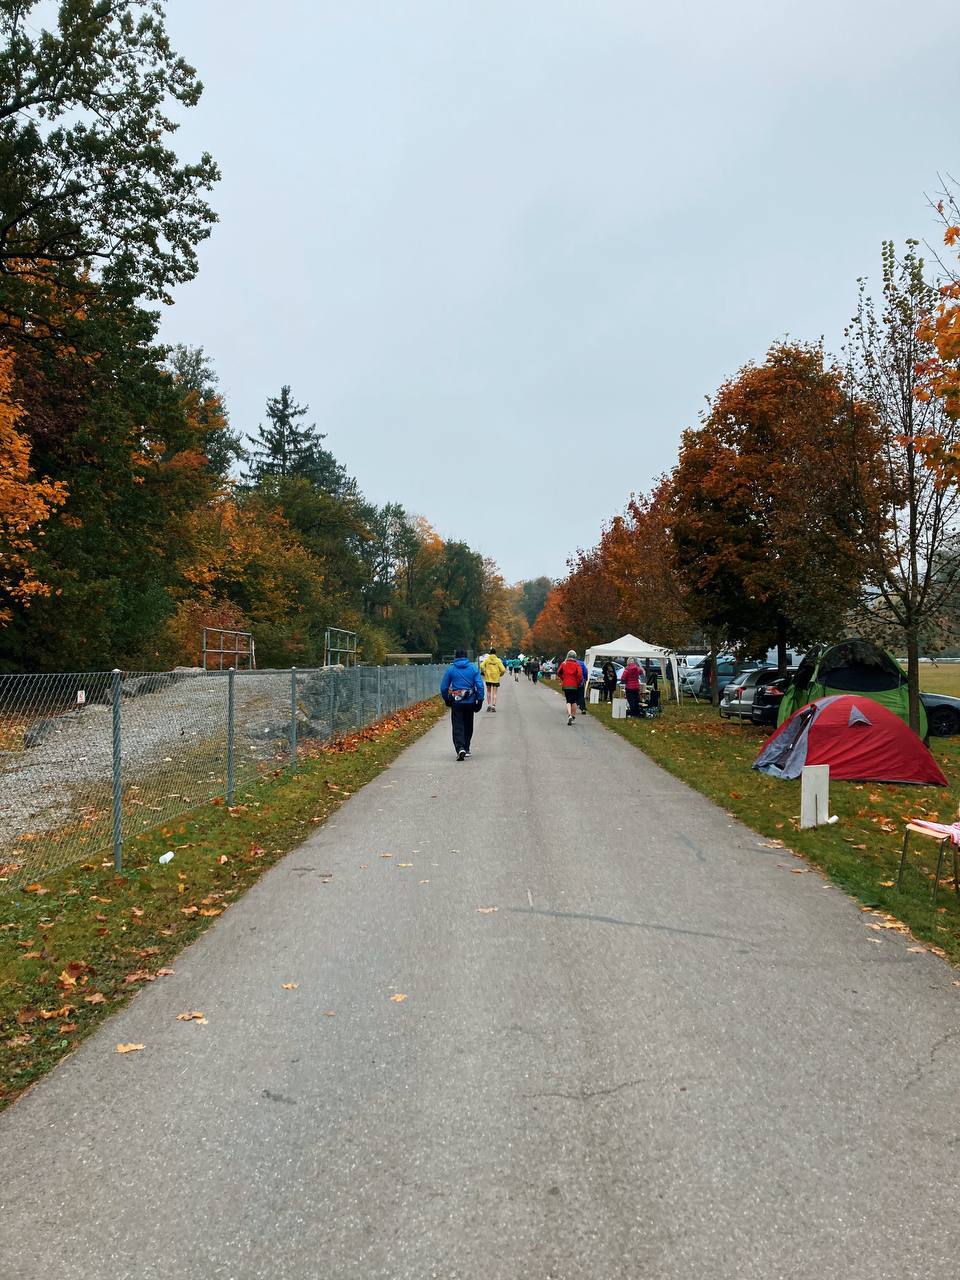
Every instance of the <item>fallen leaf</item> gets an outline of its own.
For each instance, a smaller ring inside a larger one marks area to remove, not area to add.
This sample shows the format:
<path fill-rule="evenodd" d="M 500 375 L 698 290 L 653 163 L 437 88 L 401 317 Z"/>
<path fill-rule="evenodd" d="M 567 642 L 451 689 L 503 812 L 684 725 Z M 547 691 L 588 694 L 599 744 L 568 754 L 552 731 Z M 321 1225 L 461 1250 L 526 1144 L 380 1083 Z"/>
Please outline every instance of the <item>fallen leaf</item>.
<path fill-rule="evenodd" d="M 499 909 L 495 906 L 486 906 L 484 907 L 478 907 L 477 909 L 479 913 L 485 914 L 494 913 Z"/>
<path fill-rule="evenodd" d="M 21 957 L 23 959 L 37 959 L 42 958 L 42 953 L 38 951 L 31 951 L 27 952 L 24 952 Z"/>
<path fill-rule="evenodd" d="M 430 883 L 429 879 L 423 879 L 418 882 L 418 883 L 422 885 L 425 884 L 429 884 Z"/>
<path fill-rule="evenodd" d="M 125 1044 L 117 1044 L 116 1048 L 116 1052 L 120 1054 L 125 1054 L 142 1050 L 145 1048 L 144 1044 L 136 1043 L 129 1043 Z"/>
<path fill-rule="evenodd" d="M 138 982 L 154 980 L 154 975 L 146 970 L 139 970 L 125 975 L 124 980 L 124 984 L 132 984 Z"/>
<path fill-rule="evenodd" d="M 401 868 L 411 868 L 414 864 L 404 862 L 406 863 L 398 863 L 397 866 Z"/>
<path fill-rule="evenodd" d="M 106 1002 L 106 996 L 101 992 L 96 992 L 84 997 L 84 1002 L 94 1005 L 102 1004 Z"/>
<path fill-rule="evenodd" d="M 76 978 L 65 969 L 59 975 L 57 981 L 59 986 L 65 990 L 70 990 L 76 986 Z"/>
<path fill-rule="evenodd" d="M 229 858 L 225 855 L 220 855 L 217 860 L 218 864 L 223 865 L 229 862 Z"/>
<path fill-rule="evenodd" d="M 921 946 L 913 946 L 907 948 L 908 953 L 925 953 L 926 948 Z"/>
<path fill-rule="evenodd" d="M 194 905 L 193 905 L 180 909 L 180 913 L 186 916 L 192 916 L 198 913 L 198 908 Z"/>
<path fill-rule="evenodd" d="M 335 1011 L 329 1010 L 325 1011 L 323 1016 L 328 1017 L 332 1017 L 336 1016 Z"/>
<path fill-rule="evenodd" d="M 28 1025 L 36 1021 L 37 1015 L 36 1010 L 25 1008 L 17 1012 L 15 1019 L 18 1025 Z"/>
<path fill-rule="evenodd" d="M 21 1047 L 32 1042 L 33 1037 L 28 1034 L 21 1034 L 10 1038 L 6 1041 L 6 1045 L 12 1048 Z"/>
<path fill-rule="evenodd" d="M 199 914 L 204 917 L 216 917 L 223 913 L 223 908 L 206 907 L 199 910 Z"/>
<path fill-rule="evenodd" d="M 288 990 L 294 990 L 298 989 L 299 983 L 285 983 L 281 985 L 281 989 Z"/>
<path fill-rule="evenodd" d="M 33 883 L 24 886 L 24 892 L 33 893 L 40 895 L 50 892 L 40 883 Z"/>
<path fill-rule="evenodd" d="M 390 998 L 391 1002 L 396 1002 L 398 1003 L 406 1001 L 408 995 L 400 993 L 394 993 Z"/>
<path fill-rule="evenodd" d="M 65 1023 L 60 1025 L 58 1029 L 60 1034 L 71 1034 L 77 1030 L 78 1024 L 76 1023 Z"/>
<path fill-rule="evenodd" d="M 204 1012 L 195 1010 L 180 1013 L 176 1016 L 176 1020 L 183 1022 L 195 1021 L 200 1022 L 206 1022 Z"/>
<path fill-rule="evenodd" d="M 894 887 L 896 881 L 892 880 L 886 880 L 880 882 L 880 887 Z"/>
<path fill-rule="evenodd" d="M 173 969 L 164 967 L 162 967 L 157 970 L 156 976 L 159 977 L 168 976 L 172 976 L 175 972 Z"/>
<path fill-rule="evenodd" d="M 136 918 L 141 918 L 144 914 L 144 910 L 135 906 L 131 908 L 131 915 Z"/>
<path fill-rule="evenodd" d="M 58 1009 L 48 1010 L 40 1009 L 39 1016 L 42 1020 L 47 1021 L 65 1018 L 73 1011 L 74 1006 L 70 1005 L 65 1005 Z"/>
<path fill-rule="evenodd" d="M 110 904 L 112 900 L 108 898 L 100 896 L 91 896 L 90 901 L 97 902 L 103 904 Z"/>
<path fill-rule="evenodd" d="M 383 853 L 379 856 L 383 859 L 387 859 L 392 858 L 395 856 L 391 853 Z"/>

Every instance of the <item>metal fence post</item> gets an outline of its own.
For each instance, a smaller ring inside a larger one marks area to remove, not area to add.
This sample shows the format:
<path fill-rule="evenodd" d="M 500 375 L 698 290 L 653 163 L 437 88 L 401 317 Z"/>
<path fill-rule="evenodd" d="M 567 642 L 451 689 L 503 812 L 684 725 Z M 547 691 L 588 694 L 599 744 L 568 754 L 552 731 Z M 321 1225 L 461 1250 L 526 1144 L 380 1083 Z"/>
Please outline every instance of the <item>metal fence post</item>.
<path fill-rule="evenodd" d="M 290 764 L 293 771 L 297 770 L 297 706 L 296 667 L 291 667 L 291 707 L 290 730 Z"/>
<path fill-rule="evenodd" d="M 122 870 L 122 788 L 121 765 L 121 671 L 115 668 L 112 673 L 112 772 L 113 776 L 112 801 L 114 870 L 118 875 Z"/>
<path fill-rule="evenodd" d="M 234 741 L 235 719 L 235 670 L 232 666 L 228 671 L 227 735 L 227 761 L 226 802 L 229 807 L 233 804 L 234 796 Z"/>

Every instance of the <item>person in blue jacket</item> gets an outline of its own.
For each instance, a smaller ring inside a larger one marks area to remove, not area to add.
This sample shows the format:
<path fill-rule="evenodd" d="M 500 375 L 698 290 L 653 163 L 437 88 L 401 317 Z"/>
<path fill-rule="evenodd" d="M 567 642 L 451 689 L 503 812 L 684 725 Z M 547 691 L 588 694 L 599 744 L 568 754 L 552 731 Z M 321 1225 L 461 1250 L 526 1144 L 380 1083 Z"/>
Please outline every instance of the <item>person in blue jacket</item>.
<path fill-rule="evenodd" d="M 447 706 L 451 707 L 451 720 L 453 741 L 457 760 L 462 761 L 469 756 L 474 724 L 475 713 L 482 707 L 485 694 L 485 684 L 479 670 L 467 657 L 465 650 L 457 649 L 453 663 L 446 670 L 440 683 L 440 694 Z"/>
<path fill-rule="evenodd" d="M 578 690 L 578 699 L 577 704 L 581 715 L 586 715 L 585 694 L 589 686 L 589 671 L 585 661 L 579 660 L 578 664 L 580 667 L 583 678 Z"/>

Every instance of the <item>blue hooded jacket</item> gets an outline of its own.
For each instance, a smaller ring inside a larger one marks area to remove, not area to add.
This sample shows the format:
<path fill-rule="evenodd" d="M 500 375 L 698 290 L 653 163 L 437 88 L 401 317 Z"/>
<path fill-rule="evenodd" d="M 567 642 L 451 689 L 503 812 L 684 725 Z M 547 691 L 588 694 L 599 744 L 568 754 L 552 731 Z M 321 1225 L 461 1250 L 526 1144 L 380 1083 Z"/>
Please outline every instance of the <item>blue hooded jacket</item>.
<path fill-rule="evenodd" d="M 466 658 L 459 658 L 447 669 L 442 678 L 440 686 L 441 697 L 447 702 L 449 689 L 474 689 L 474 698 L 471 702 L 468 698 L 463 700 L 463 705 L 479 706 L 483 703 L 485 694 L 485 685 L 477 667 Z"/>

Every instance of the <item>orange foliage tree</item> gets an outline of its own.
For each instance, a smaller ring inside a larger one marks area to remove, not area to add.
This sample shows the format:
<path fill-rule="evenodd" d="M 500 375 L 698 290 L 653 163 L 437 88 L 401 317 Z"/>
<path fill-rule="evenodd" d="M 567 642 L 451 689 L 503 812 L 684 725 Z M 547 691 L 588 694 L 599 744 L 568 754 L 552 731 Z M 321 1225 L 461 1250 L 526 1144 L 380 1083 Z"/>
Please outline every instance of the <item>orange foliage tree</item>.
<path fill-rule="evenodd" d="M 65 485 L 46 480 L 38 480 L 33 477 L 30 464 L 30 442 L 16 427 L 23 411 L 13 398 L 12 383 L 13 356 L 8 348 L 0 348 L 0 624 L 11 618 L 10 602 L 17 601 L 24 605 L 37 596 L 49 594 L 50 587 L 40 581 L 31 563 L 31 553 L 36 549 L 36 539 L 44 533 L 42 527 L 54 508 L 62 504 L 66 497 Z"/>
<path fill-rule="evenodd" d="M 685 433 L 670 495 L 670 524 L 679 570 L 689 587 L 688 603 L 703 628 L 754 651 L 776 643 L 780 667 L 785 670 L 787 647 L 831 637 L 858 598 L 865 563 L 861 545 L 864 501 L 869 497 L 878 443 L 869 411 L 847 395 L 840 370 L 825 365 L 821 347 L 779 342 L 771 348 L 762 366 L 748 365 L 720 388 L 701 427 Z"/>

